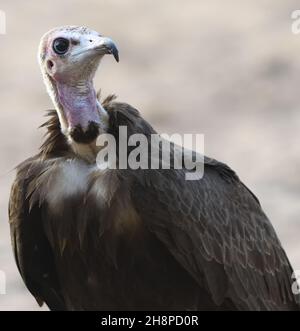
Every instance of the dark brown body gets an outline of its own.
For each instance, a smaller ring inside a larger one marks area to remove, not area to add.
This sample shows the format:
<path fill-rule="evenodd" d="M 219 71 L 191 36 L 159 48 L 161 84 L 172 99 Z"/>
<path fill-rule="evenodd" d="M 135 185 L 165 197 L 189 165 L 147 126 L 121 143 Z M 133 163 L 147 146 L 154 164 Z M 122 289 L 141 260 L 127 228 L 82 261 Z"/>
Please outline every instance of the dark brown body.
<path fill-rule="evenodd" d="M 129 241 L 127 237 L 113 234 L 109 232 L 104 234 L 100 244 L 90 248 L 92 252 L 98 252 L 99 263 L 91 261 L 87 267 L 86 254 L 65 255 L 63 259 L 59 258 L 58 268 L 63 282 L 67 309 L 76 310 L 166 310 L 199 310 L 217 309 L 206 291 L 201 290 L 195 281 L 177 262 L 170 254 L 160 241 L 156 239 L 153 235 L 144 229 L 140 229 Z M 115 256 L 109 257 L 113 250 Z"/>
<path fill-rule="evenodd" d="M 78 158 L 70 150 L 60 130 L 57 117 L 54 112 L 47 126 L 50 136 L 43 146 L 40 154 L 19 166 L 17 177 L 12 190 L 10 205 L 10 217 L 12 240 L 18 268 L 27 286 L 40 303 L 45 302 L 53 310 L 260 310 L 299 310 L 296 299 L 291 292 L 292 269 L 272 226 L 262 210 L 257 199 L 239 180 L 235 173 L 225 165 L 205 157 L 205 174 L 202 180 L 189 182 L 184 179 L 185 170 L 116 170 L 107 174 L 92 170 L 81 180 L 77 178 L 66 195 L 58 189 L 68 180 L 68 173 L 63 170 L 66 163 L 76 170 L 86 171 L 91 166 Z M 143 133 L 148 136 L 155 132 L 132 107 L 108 100 L 103 103 L 110 116 L 109 132 L 118 137 L 118 126 L 126 125 L 129 133 Z"/>

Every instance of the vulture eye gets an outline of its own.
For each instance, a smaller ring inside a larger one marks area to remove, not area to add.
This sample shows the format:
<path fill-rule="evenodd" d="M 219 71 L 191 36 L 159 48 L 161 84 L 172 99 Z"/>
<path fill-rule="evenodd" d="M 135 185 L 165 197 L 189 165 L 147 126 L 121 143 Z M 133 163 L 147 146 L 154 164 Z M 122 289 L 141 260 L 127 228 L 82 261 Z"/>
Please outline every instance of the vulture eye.
<path fill-rule="evenodd" d="M 68 40 L 64 38 L 58 38 L 54 40 L 53 44 L 53 48 L 54 52 L 60 55 L 61 55 L 65 54 L 68 50 L 69 46 L 69 40 Z"/>

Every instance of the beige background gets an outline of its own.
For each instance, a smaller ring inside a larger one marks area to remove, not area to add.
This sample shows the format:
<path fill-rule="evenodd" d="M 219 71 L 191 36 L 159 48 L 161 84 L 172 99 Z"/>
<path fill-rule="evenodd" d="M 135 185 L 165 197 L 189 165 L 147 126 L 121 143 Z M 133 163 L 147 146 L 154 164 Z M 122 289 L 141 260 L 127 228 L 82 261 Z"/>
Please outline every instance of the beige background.
<path fill-rule="evenodd" d="M 278 1 L 268 0 L 228 1 L 198 0 L 157 0 L 39 1 L 15 1 L 1 0 L 0 7 L 7 15 L 7 35 L 0 35 L 0 205 L 0 269 L 7 274 L 7 295 L 0 295 L 0 309 L 39 309 L 24 287 L 15 266 L 11 250 L 7 220 L 7 204 L 14 166 L 37 151 L 44 131 L 36 129 L 44 120 L 43 115 L 52 105 L 45 91 L 36 59 L 37 46 L 41 35 L 52 27 L 68 24 L 85 25 L 113 38 L 119 46 L 121 61 L 117 65 L 110 56 L 105 59 L 96 79 L 96 86 L 102 88 L 104 95 L 113 92 L 119 95 L 119 99 L 133 104 L 161 132 L 204 133 L 206 153 L 227 163 L 236 170 L 240 177 L 259 197 L 266 212 L 272 221 L 295 268 L 300 270 L 300 172 L 300 105 L 299 101 L 300 69 L 300 35 L 291 34 L 291 12 L 300 6 L 299 1 L 285 0 Z"/>

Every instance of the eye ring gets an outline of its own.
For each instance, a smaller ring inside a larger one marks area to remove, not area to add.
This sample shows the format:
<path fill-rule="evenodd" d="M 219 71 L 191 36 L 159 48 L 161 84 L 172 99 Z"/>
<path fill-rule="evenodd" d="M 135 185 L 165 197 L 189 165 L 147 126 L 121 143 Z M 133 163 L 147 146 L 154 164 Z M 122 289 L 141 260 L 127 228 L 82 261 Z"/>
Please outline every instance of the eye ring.
<path fill-rule="evenodd" d="M 68 51 L 70 42 L 68 41 L 70 40 L 60 37 L 58 38 L 56 38 L 53 42 L 53 49 L 56 54 L 61 55 L 65 54 Z"/>

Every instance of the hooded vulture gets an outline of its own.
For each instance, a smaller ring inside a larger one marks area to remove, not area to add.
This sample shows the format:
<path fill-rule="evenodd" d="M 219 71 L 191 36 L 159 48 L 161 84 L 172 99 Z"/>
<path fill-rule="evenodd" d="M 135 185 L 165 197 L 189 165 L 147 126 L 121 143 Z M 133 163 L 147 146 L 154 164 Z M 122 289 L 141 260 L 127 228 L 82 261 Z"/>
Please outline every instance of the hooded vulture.
<path fill-rule="evenodd" d="M 292 268 L 271 223 L 263 211 L 258 200 L 227 165 L 204 156 L 204 176 L 199 180 L 186 180 L 187 168 L 154 169 L 102 168 L 97 165 L 97 155 L 100 149 L 96 142 L 101 134 L 110 133 L 120 145 L 119 126 L 126 127 L 129 136 L 138 133 L 143 134 L 151 145 L 150 136 L 156 133 L 133 106 L 118 102 L 111 96 L 102 101 L 98 100 L 93 84 L 94 75 L 103 56 L 111 53 L 118 62 L 118 50 L 112 40 L 84 27 L 67 26 L 53 29 L 42 37 L 39 50 L 39 60 L 45 84 L 55 107 L 46 123 L 47 135 L 38 154 L 26 160 L 17 167 L 17 174 L 11 190 L 9 211 L 12 245 L 18 269 L 28 289 L 41 306 L 44 302 L 52 310 L 299 310 L 298 299 L 292 292 Z M 174 144 L 170 156 L 175 157 Z"/>

